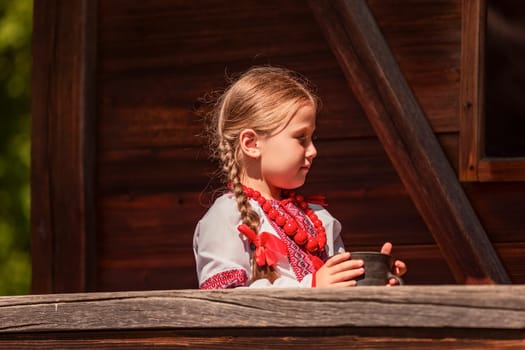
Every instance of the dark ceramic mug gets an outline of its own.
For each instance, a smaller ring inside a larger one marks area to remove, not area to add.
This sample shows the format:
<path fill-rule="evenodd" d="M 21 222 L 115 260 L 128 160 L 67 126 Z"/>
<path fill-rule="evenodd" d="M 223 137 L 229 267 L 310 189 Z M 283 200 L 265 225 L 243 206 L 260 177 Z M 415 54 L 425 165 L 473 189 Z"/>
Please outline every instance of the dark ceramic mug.
<path fill-rule="evenodd" d="M 357 286 L 382 286 L 387 285 L 389 280 L 393 278 L 397 281 L 400 286 L 404 281 L 393 273 L 395 258 L 390 255 L 378 252 L 358 251 L 360 252 L 351 252 L 351 259 L 358 260 L 363 260 L 364 264 L 364 274 L 356 278 Z"/>

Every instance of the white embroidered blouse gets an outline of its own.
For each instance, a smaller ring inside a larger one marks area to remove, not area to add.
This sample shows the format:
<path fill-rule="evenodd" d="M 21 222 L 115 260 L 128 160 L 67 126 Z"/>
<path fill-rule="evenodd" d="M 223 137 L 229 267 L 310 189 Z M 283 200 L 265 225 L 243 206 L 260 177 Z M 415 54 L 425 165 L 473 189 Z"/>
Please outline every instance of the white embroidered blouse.
<path fill-rule="evenodd" d="M 234 196 L 230 193 L 226 193 L 217 199 L 198 223 L 194 235 L 193 248 L 196 261 L 197 274 L 200 288 L 205 289 L 233 288 L 238 287 L 311 287 L 314 269 L 312 261 L 304 249 L 299 246 L 266 216 L 259 204 L 254 200 L 250 198 L 251 207 L 259 214 L 260 220 L 259 232 L 268 232 L 280 238 L 286 245 L 288 254 L 281 257 L 276 266 L 276 270 L 280 276 L 272 283 L 266 279 L 261 279 L 251 282 L 250 277 L 251 266 L 250 259 L 250 244 L 247 238 L 236 229 L 242 223 Z M 318 256 L 324 261 L 330 256 L 345 250 L 340 236 L 341 224 L 325 209 L 321 205 L 308 204 L 325 226 L 327 242 L 324 255 Z M 313 226 L 307 217 L 292 203 L 287 203 L 288 211 L 296 213 L 295 219 L 301 223 L 311 235 Z M 278 201 L 272 201 L 274 206 L 278 209 Z"/>

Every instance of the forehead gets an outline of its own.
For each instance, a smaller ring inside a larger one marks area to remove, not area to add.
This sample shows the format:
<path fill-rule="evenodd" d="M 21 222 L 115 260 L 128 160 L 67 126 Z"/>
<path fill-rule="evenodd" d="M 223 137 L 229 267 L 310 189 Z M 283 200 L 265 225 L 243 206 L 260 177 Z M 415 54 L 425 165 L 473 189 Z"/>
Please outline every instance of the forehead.
<path fill-rule="evenodd" d="M 311 128 L 315 128 L 316 116 L 316 112 L 313 106 L 309 104 L 307 104 L 300 107 L 293 116 L 288 124 L 285 128 L 302 128 L 306 127 Z"/>

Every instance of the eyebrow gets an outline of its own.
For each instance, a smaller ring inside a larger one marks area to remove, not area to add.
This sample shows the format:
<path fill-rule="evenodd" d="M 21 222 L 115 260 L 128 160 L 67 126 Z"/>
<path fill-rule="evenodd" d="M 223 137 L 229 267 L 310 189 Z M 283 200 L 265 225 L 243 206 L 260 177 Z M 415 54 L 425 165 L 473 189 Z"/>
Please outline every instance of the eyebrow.
<path fill-rule="evenodd" d="M 311 133 L 314 133 L 316 129 L 316 128 L 314 125 L 313 127 L 307 126 L 301 126 L 303 127 L 298 127 L 298 128 L 293 130 L 293 133 L 297 133 L 304 132 L 302 133 L 306 132 L 307 133 L 311 131 Z"/>

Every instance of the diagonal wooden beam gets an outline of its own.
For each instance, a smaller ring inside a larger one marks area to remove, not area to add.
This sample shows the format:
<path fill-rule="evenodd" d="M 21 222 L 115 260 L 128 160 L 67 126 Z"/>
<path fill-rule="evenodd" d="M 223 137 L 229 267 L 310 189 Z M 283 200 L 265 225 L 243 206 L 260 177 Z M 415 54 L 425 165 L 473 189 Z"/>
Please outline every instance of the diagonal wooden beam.
<path fill-rule="evenodd" d="M 309 0 L 310 6 L 351 88 L 362 107 L 405 187 L 443 254 L 457 282 L 467 284 L 510 283 L 510 279 L 476 215 L 422 110 L 415 98 L 364 0 Z"/>

